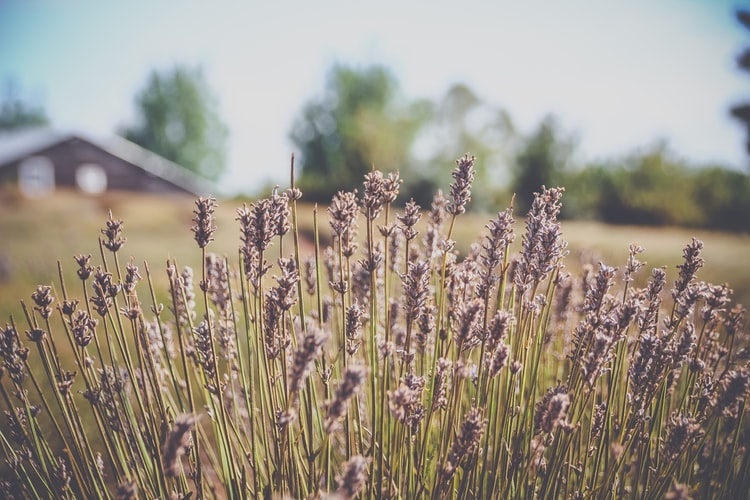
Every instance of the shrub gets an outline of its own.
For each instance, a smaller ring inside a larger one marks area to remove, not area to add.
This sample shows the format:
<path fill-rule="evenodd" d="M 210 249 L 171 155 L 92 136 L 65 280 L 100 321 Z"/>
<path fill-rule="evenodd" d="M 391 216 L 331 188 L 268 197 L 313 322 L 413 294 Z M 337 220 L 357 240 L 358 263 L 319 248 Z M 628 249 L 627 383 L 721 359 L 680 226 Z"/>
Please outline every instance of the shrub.
<path fill-rule="evenodd" d="M 750 488 L 750 452 L 745 411 L 750 373 L 744 308 L 730 305 L 730 289 L 698 281 L 703 242 L 689 241 L 671 288 L 665 268 L 654 269 L 644 289 L 634 285 L 643 249 L 633 244 L 622 270 L 594 262 L 577 278 L 565 272 L 566 245 L 558 222 L 563 188 L 543 188 L 534 196 L 517 253 L 510 250 L 516 231 L 511 207 L 494 216 L 467 256 L 454 252 L 453 232 L 471 198 L 474 158 L 459 158 L 447 197 L 437 193 L 428 212 L 411 202 L 394 215 L 399 175 L 368 172 L 360 192 L 338 192 L 328 209 L 332 244 L 321 249 L 316 229 L 312 255 L 302 254 L 297 223 L 297 201 L 302 194 L 294 187 L 237 209 L 240 243 L 237 260 L 208 252 L 217 230 L 213 223 L 214 198 L 197 199 L 193 230 L 203 264 L 196 272 L 168 261 L 169 303 L 159 303 L 151 269 L 122 263 L 123 223 L 110 215 L 100 239 L 101 257 L 75 256 L 80 282 L 75 287 L 59 278 L 59 293 L 41 284 L 22 305 L 24 325 L 12 319 L 0 331 L 0 393 L 6 417 L 0 433 L 0 447 L 8 465 L 0 487 L 6 497 L 273 497 L 544 497 L 658 497 L 690 494 L 700 497 L 738 497 Z"/>

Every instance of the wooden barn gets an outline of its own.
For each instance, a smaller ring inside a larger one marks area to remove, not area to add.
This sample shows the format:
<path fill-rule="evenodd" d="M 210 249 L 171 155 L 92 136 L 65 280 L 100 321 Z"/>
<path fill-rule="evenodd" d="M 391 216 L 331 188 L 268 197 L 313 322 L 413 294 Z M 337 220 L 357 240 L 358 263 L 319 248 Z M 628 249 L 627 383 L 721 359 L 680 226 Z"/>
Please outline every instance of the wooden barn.
<path fill-rule="evenodd" d="M 125 139 L 115 136 L 105 141 L 98 141 L 80 134 L 63 132 L 48 128 L 40 128 L 0 134 L 0 185 L 15 184 L 25 197 L 38 198 L 50 194 L 58 187 L 72 188 L 89 195 L 98 195 L 108 191 L 136 191 L 154 193 L 188 193 L 198 197 L 216 193 L 216 187 L 213 183 L 178 165 Z"/>

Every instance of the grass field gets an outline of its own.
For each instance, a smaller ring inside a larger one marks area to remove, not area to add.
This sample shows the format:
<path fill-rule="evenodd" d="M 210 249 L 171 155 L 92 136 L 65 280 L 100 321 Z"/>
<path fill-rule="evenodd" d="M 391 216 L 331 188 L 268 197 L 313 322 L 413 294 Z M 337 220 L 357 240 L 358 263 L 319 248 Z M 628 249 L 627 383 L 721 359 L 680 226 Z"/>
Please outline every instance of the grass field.
<path fill-rule="evenodd" d="M 416 229 L 437 243 L 426 248 L 421 235 L 400 246 L 388 237 L 400 207 L 389 205 L 384 177 L 369 174 L 360 201 L 342 194 L 331 203 L 337 238 L 309 265 L 286 258 L 298 249 L 304 258 L 313 253 L 316 234 L 325 248 L 332 242 L 328 209 L 298 202 L 299 248 L 289 232 L 284 196 L 263 199 L 236 217 L 243 200 L 194 200 L 190 197 L 115 194 L 93 199 L 66 192 L 35 202 L 0 192 L 0 315 L 2 359 L 0 398 L 10 410 L 1 423 L 0 497 L 42 497 L 163 498 L 172 494 L 211 498 L 237 498 L 285 495 L 301 498 L 334 492 L 338 498 L 500 498 L 685 498 L 730 498 L 749 490 L 750 464 L 746 403 L 750 374 L 743 313 L 726 305 L 723 287 L 706 287 L 695 282 L 729 283 L 737 292 L 733 300 L 750 304 L 749 236 L 668 228 L 615 227 L 587 222 L 557 223 L 560 189 L 537 194 L 529 224 L 521 214 L 462 214 L 471 163 L 466 156 L 458 164 L 446 209 L 424 216 L 418 225 L 406 206 L 399 230 L 408 240 Z M 634 242 L 646 249 L 637 259 L 666 272 L 639 271 Z M 194 277 L 178 278 L 171 265 L 193 267 Z M 237 272 L 243 227 L 245 274 Z M 227 256 L 229 269 L 221 259 L 202 258 L 202 251 Z M 635 286 L 623 271 L 630 254 Z M 368 207 L 357 230 L 353 222 L 362 206 Z M 459 259 L 432 249 L 453 247 Z M 391 268 L 392 256 L 411 258 Z"/>
<path fill-rule="evenodd" d="M 124 221 L 127 241 L 121 256 L 131 256 L 135 265 L 142 269 L 144 261 L 148 262 L 158 289 L 166 282 L 165 259 L 174 259 L 180 264 L 198 268 L 200 257 L 190 230 L 194 200 L 188 196 L 158 196 L 124 193 L 111 194 L 101 198 L 90 198 L 67 192 L 59 192 L 51 198 L 32 201 L 5 192 L 0 198 L 0 322 L 7 321 L 10 314 L 20 315 L 19 299 L 27 300 L 38 284 L 50 284 L 57 287 L 57 260 L 61 261 L 69 285 L 77 285 L 73 255 L 92 254 L 94 263 L 99 261 L 98 238 L 111 209 L 115 218 Z M 647 250 L 642 256 L 649 268 L 666 265 L 670 281 L 676 278 L 676 265 L 682 260 L 682 249 L 694 237 L 703 240 L 706 265 L 698 277 L 714 284 L 728 283 L 734 291 L 735 301 L 750 305 L 750 235 L 681 228 L 613 226 L 590 222 L 565 221 L 562 232 L 569 243 L 570 255 L 566 262 L 569 272 L 577 273 L 580 253 L 585 250 L 587 259 L 622 268 L 628 255 L 628 244 L 637 242 Z M 236 260 L 239 243 L 239 227 L 235 219 L 241 200 L 222 200 L 216 214 L 218 230 L 210 251 Z M 490 214 L 467 214 L 455 231 L 459 250 L 463 252 L 481 235 Z M 313 206 L 302 205 L 299 211 L 301 234 L 308 236 L 307 249 L 311 251 L 310 240 L 313 222 Z M 325 240 L 329 232 L 327 211 L 323 207 L 319 216 L 320 236 Z M 523 215 L 516 214 L 516 221 L 523 222 Z"/>

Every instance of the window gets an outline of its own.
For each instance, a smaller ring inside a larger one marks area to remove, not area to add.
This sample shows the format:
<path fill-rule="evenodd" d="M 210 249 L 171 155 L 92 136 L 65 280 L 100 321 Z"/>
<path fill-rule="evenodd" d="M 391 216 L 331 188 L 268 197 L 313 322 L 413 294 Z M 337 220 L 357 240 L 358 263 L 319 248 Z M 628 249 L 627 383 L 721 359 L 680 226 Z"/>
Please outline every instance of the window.
<path fill-rule="evenodd" d="M 22 193 L 27 197 L 36 198 L 44 196 L 53 192 L 55 187 L 54 166 L 52 162 L 49 158 L 41 156 L 34 156 L 23 161 L 18 168 L 18 177 L 19 187 Z"/>
<path fill-rule="evenodd" d="M 99 194 L 105 191 L 107 187 L 107 178 L 106 173 L 101 166 L 94 164 L 83 164 L 77 168 L 75 176 L 77 186 L 82 191 L 88 194 Z"/>

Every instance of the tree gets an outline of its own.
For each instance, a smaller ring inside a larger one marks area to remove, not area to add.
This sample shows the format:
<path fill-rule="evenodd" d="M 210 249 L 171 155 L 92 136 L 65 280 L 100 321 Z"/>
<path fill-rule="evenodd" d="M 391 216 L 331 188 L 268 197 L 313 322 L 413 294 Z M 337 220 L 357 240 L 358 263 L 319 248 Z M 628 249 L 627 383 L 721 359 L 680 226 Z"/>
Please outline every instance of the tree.
<path fill-rule="evenodd" d="M 744 103 L 733 106 L 729 112 L 738 120 L 743 123 L 747 131 L 746 150 L 750 155 L 750 103 Z M 746 71 L 750 71 L 750 47 L 737 56 L 737 63 L 740 69 Z M 750 11 L 744 10 L 736 10 L 736 17 L 739 23 L 745 28 L 750 30 Z"/>
<path fill-rule="evenodd" d="M 49 125 L 49 120 L 43 108 L 30 104 L 21 97 L 17 85 L 12 81 L 6 82 L 5 95 L 0 106 L 0 131 L 5 131 Z"/>
<path fill-rule="evenodd" d="M 572 139 L 560 137 L 559 127 L 556 120 L 553 116 L 546 116 L 537 128 L 526 140 L 515 160 L 514 176 L 512 187 L 516 195 L 516 204 L 519 213 L 525 213 L 530 207 L 534 192 L 539 192 L 543 184 L 550 188 L 552 183 L 559 181 L 559 176 L 572 154 L 574 144 Z"/>
<path fill-rule="evenodd" d="M 508 181 L 502 177 L 517 138 L 513 123 L 507 112 L 489 104 L 478 96 L 466 84 L 454 84 L 434 107 L 428 124 L 423 128 L 417 141 L 417 155 L 423 158 L 418 182 L 429 187 L 424 194 L 432 193 L 450 178 L 450 174 L 455 166 L 454 160 L 467 152 L 477 157 L 475 181 L 472 190 L 472 208 L 485 209 L 495 205 L 492 199 L 496 194 L 500 185 Z M 418 200 L 425 206 L 429 204 L 432 194 L 429 199 Z"/>
<path fill-rule="evenodd" d="M 226 169 L 226 142 L 228 131 L 218 114 L 217 103 L 208 86 L 201 69 L 178 65 L 167 71 L 152 71 L 145 86 L 137 95 L 135 101 L 137 115 L 136 124 L 124 128 L 119 132 L 129 140 L 211 180 L 217 180 Z"/>
<path fill-rule="evenodd" d="M 428 107 L 424 101 L 405 103 L 399 98 L 397 81 L 385 67 L 376 65 L 360 69 L 336 64 L 329 72 L 323 96 L 312 99 L 304 106 L 289 135 L 299 152 L 299 184 L 309 198 L 318 201 L 328 201 L 337 191 L 354 189 L 373 166 L 385 170 L 404 170 L 409 168 L 411 161 L 411 149 L 417 132 L 426 119 Z"/>

